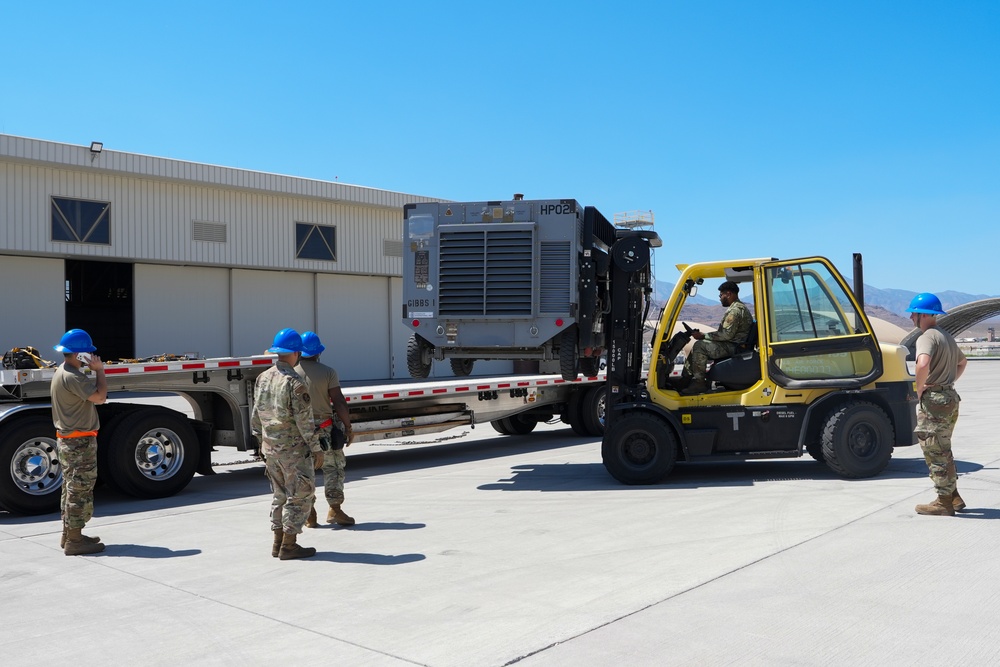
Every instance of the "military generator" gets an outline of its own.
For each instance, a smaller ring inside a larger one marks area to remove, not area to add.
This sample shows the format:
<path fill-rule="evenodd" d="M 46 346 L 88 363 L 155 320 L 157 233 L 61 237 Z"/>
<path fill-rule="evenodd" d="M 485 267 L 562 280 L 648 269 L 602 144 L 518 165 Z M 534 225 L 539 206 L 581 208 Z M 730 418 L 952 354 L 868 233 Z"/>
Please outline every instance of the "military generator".
<path fill-rule="evenodd" d="M 402 317 L 412 331 L 407 350 L 407 367 L 412 377 L 428 377 L 433 360 L 449 359 L 454 375 L 470 375 L 476 360 L 556 360 L 564 379 L 597 375 L 606 345 L 605 328 L 610 309 L 608 288 L 609 250 L 616 238 L 616 229 L 595 207 L 584 207 L 572 199 L 531 200 L 515 199 L 507 201 L 407 204 L 404 209 Z"/>

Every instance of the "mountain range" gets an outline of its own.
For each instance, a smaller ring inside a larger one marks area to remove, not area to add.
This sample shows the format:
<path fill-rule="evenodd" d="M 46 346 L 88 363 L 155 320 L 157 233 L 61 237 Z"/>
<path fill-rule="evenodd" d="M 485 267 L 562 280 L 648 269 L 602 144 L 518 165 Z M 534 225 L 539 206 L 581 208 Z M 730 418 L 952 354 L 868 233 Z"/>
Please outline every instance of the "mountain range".
<path fill-rule="evenodd" d="M 912 328 L 906 309 L 917 292 L 899 289 L 884 289 L 875 287 L 866 283 L 864 287 L 865 310 L 869 317 L 875 317 L 889 322 L 907 330 Z M 700 287 L 699 293 L 685 304 L 685 316 L 705 324 L 716 324 L 724 311 L 720 305 L 717 296 L 717 285 L 705 285 Z M 950 290 L 936 293 L 946 311 L 957 306 L 974 301 L 998 297 L 987 295 L 976 295 Z M 668 299 L 674 287 L 673 283 L 656 280 L 654 288 L 654 301 L 661 304 Z M 996 326 L 1000 321 L 1000 317 L 981 323 L 982 332 L 978 335 L 985 335 L 986 326 Z M 853 287 L 853 281 L 848 280 L 848 284 Z M 747 300 L 745 293 L 742 300 Z"/>

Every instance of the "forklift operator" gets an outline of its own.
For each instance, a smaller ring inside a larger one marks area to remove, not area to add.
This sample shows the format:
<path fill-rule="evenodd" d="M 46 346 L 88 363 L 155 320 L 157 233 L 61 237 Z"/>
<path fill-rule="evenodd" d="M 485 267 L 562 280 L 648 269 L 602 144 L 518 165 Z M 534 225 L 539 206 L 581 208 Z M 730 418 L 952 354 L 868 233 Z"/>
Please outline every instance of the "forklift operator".
<path fill-rule="evenodd" d="M 696 341 L 685 363 L 684 374 L 692 380 L 682 394 L 693 395 L 707 392 L 709 388 L 706 378 L 708 361 L 732 357 L 740 345 L 746 343 L 753 324 L 753 316 L 750 310 L 738 297 L 739 285 L 732 281 L 726 281 L 719 286 L 720 302 L 727 310 L 717 331 L 705 333 L 695 330 L 692 334 Z"/>

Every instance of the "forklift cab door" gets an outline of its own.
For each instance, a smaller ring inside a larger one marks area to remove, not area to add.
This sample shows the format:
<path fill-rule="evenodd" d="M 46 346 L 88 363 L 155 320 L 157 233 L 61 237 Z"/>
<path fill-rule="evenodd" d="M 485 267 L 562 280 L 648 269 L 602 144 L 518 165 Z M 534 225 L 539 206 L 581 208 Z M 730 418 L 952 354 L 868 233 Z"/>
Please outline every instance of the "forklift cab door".
<path fill-rule="evenodd" d="M 765 299 L 764 318 L 760 344 L 762 352 L 766 351 L 768 376 L 776 385 L 789 389 L 861 388 L 882 376 L 883 364 L 879 346 L 870 323 L 844 279 L 830 261 L 821 257 L 799 259 L 770 262 L 763 265 L 758 276 Z"/>

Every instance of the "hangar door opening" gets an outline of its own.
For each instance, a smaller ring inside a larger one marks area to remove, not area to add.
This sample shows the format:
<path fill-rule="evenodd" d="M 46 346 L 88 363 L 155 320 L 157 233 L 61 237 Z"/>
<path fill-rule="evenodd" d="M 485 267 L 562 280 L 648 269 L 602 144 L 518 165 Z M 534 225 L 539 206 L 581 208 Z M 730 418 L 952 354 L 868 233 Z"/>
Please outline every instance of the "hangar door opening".
<path fill-rule="evenodd" d="M 126 263 L 73 260 L 65 260 L 65 273 L 66 329 L 78 328 L 86 330 L 91 336 L 98 350 L 97 354 L 105 361 L 134 358 L 135 343 L 134 338 L 133 265 Z"/>

